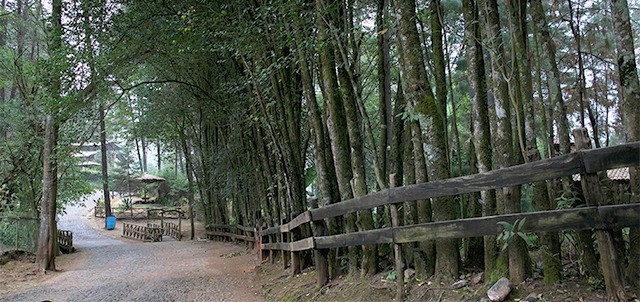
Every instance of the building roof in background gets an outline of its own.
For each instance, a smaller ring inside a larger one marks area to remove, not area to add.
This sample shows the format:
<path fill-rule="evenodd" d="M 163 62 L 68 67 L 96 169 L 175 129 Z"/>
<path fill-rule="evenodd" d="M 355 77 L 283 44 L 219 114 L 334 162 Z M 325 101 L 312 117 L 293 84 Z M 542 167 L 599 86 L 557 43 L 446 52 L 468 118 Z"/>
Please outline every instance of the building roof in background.
<path fill-rule="evenodd" d="M 97 154 L 99 151 L 95 150 L 97 151 L 83 151 L 74 154 L 74 157 L 81 158 L 86 158 L 91 157 Z"/>
<path fill-rule="evenodd" d="M 622 167 L 624 168 L 619 168 L 615 169 L 607 170 L 607 177 L 612 180 L 619 181 L 628 181 L 630 180 L 629 169 L 628 167 Z M 580 174 L 574 174 L 572 177 L 574 181 L 580 181 Z"/>
<path fill-rule="evenodd" d="M 98 166 L 102 166 L 98 163 L 93 161 L 84 161 L 80 163 L 77 165 L 81 167 Z"/>

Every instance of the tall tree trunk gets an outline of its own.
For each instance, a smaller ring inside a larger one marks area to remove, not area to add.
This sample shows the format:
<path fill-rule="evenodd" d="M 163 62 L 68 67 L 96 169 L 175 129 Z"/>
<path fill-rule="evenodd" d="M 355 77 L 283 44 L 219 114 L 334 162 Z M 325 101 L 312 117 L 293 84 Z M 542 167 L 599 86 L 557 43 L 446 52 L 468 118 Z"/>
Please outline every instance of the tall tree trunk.
<path fill-rule="evenodd" d="M 144 137 L 141 137 L 140 139 L 141 147 L 142 165 L 141 169 L 142 169 L 143 174 L 148 172 L 147 153 L 147 146 L 146 141 Z"/>
<path fill-rule="evenodd" d="M 190 240 L 195 240 L 195 229 L 194 220 L 195 216 L 194 205 L 194 187 L 193 170 L 191 154 L 191 150 L 187 141 L 184 126 L 181 132 L 181 143 L 183 152 L 185 156 L 185 166 L 188 189 L 187 193 L 187 197 L 189 205 L 190 229 Z M 178 151 L 176 148 L 176 154 Z"/>
<path fill-rule="evenodd" d="M 494 140 L 495 168 L 505 168 L 511 166 L 517 161 L 512 145 L 513 138 L 511 122 L 512 111 L 509 90 L 514 83 L 505 81 L 507 74 L 507 66 L 501 33 L 498 5 L 496 0 L 483 0 L 481 15 L 485 18 L 486 32 L 486 41 L 491 53 L 491 80 L 493 92 L 497 125 Z M 508 247 L 509 262 L 508 267 L 511 281 L 518 283 L 524 281 L 527 275 L 528 256 L 524 247 L 524 243 L 517 235 Z M 519 186 L 504 188 L 498 191 L 497 198 L 503 203 L 504 207 L 498 206 L 498 213 L 516 213 L 520 211 L 519 197 Z"/>
<path fill-rule="evenodd" d="M 353 198 L 361 197 L 366 195 L 368 191 L 366 180 L 366 176 L 364 158 L 363 141 L 361 131 L 360 119 L 358 113 L 353 87 L 348 75 L 349 62 L 342 61 L 338 60 L 338 78 L 341 89 L 342 103 L 344 107 L 350 149 L 351 167 L 353 176 L 352 181 Z M 362 275 L 374 275 L 377 271 L 377 245 L 364 245 L 362 249 L 361 271 Z M 373 219 L 371 209 L 358 211 L 357 215 L 356 225 L 359 231 L 365 231 L 373 229 Z"/>
<path fill-rule="evenodd" d="M 300 69 L 303 89 L 307 102 L 309 118 L 315 147 L 313 149 L 320 196 L 321 205 L 329 205 L 340 201 L 340 197 L 337 188 L 337 184 L 332 154 L 329 144 L 326 125 L 322 117 L 322 114 L 318 105 L 313 82 L 312 73 L 309 67 L 307 59 L 308 56 L 303 47 L 298 50 L 298 62 Z M 336 256 L 336 249 L 332 249 L 328 254 L 329 278 L 336 278 L 339 274 L 339 266 Z M 328 223 L 330 232 L 336 232 L 338 228 L 337 219 L 333 218 Z M 302 40 L 298 32 L 297 39 Z"/>
<path fill-rule="evenodd" d="M 570 137 L 570 132 L 567 114 L 567 107 L 562 95 L 560 80 L 561 75 L 558 66 L 556 56 L 556 51 L 557 47 L 550 34 L 550 29 L 544 13 L 545 11 L 540 0 L 530 0 L 531 6 L 531 15 L 535 28 L 539 30 L 540 40 L 540 47 L 543 51 L 541 56 L 542 62 L 542 67 L 546 74 L 549 92 L 550 106 L 555 105 L 555 110 L 554 115 L 556 118 L 557 128 L 560 150 L 560 154 L 568 154 L 571 152 Z"/>
<path fill-rule="evenodd" d="M 324 0 L 316 0 L 316 20 L 318 28 L 318 32 L 319 58 L 322 90 L 325 102 L 325 108 L 327 116 L 327 126 L 335 168 L 338 188 L 340 193 L 340 200 L 353 199 L 353 191 L 350 182 L 353 176 L 351 168 L 350 148 L 347 131 L 347 123 L 338 84 L 336 71 L 335 48 L 330 38 L 329 27 L 327 23 L 327 19 L 335 18 L 331 14 L 335 13 L 336 4 L 331 1 L 331 5 Z M 349 262 L 348 267 L 349 273 L 355 273 L 357 270 L 358 256 L 358 249 L 355 247 L 349 247 Z M 355 217 L 354 213 L 346 216 L 346 232 L 356 232 Z"/>
<path fill-rule="evenodd" d="M 575 90 L 577 91 L 577 99 L 579 107 L 579 121 L 582 128 L 585 128 L 585 104 L 584 100 L 585 88 L 584 67 L 583 62 L 581 35 L 580 29 L 581 11 L 579 6 L 574 12 L 573 4 L 573 0 L 567 0 L 569 11 L 569 18 L 568 22 L 572 33 L 573 34 L 575 43 L 577 60 L 577 81 Z M 577 3 L 581 6 L 580 2 Z"/>
<path fill-rule="evenodd" d="M 412 151 L 412 155 L 405 152 L 405 185 L 412 183 L 420 183 L 428 181 L 422 134 L 416 111 L 416 102 L 432 92 L 430 87 L 422 87 L 426 84 L 426 76 L 421 78 L 417 75 L 424 65 L 421 51 L 415 51 L 422 48 L 416 24 L 415 1 L 394 1 L 398 22 L 397 36 L 401 70 L 401 89 L 406 100 L 406 111 L 413 115 L 407 120 L 409 142 L 410 140 L 412 148 L 405 148 Z M 404 249 L 408 254 L 406 259 L 412 259 L 416 269 L 416 277 L 423 279 L 433 275 L 435 270 L 436 256 L 435 246 L 433 241 L 418 242 L 419 249 L 415 250 L 411 248 Z M 417 200 L 415 206 L 405 206 L 405 224 L 427 223 L 432 221 L 432 209 L 430 200 Z M 432 95 L 430 102 L 435 102 Z M 411 58 L 412 55 L 419 58 Z"/>
<path fill-rule="evenodd" d="M 447 92 L 445 62 L 442 40 L 442 13 L 439 0 L 431 0 L 430 5 L 431 35 L 435 73 L 435 99 L 433 105 L 429 104 L 427 93 L 426 102 L 421 105 L 429 107 L 435 105 L 435 110 L 431 109 L 424 112 L 432 124 L 427 123 L 427 135 L 429 148 L 427 154 L 430 169 L 429 179 L 434 180 L 446 179 L 450 177 L 450 164 L 448 158 L 448 150 L 446 106 Z M 436 240 L 436 276 L 444 278 L 458 278 L 460 257 L 459 256 L 459 241 L 455 239 Z M 433 221 L 456 220 L 456 215 L 455 199 L 452 197 L 434 199 L 433 210 Z M 430 91 L 428 80 L 426 89 Z"/>
<path fill-rule="evenodd" d="M 404 1 L 400 3 L 396 3 L 399 16 L 399 24 L 398 28 L 400 57 L 404 88 L 410 108 L 409 112 L 419 118 L 425 129 L 427 157 L 429 171 L 425 165 L 422 132 L 417 119 L 413 122 L 411 128 L 413 133 L 414 155 L 416 166 L 416 182 L 445 179 L 450 176 L 447 158 L 446 135 L 446 128 L 444 110 L 434 96 L 424 68 L 424 60 L 420 51 L 414 51 L 421 48 L 416 23 L 415 1 Z M 438 240 L 436 247 L 436 260 L 434 272 L 440 277 L 447 278 L 456 278 L 459 270 L 459 256 L 457 240 L 453 239 Z M 434 198 L 433 217 L 436 221 L 455 219 L 455 207 L 453 197 Z M 431 221 L 429 201 L 418 201 L 418 215 L 420 223 Z M 435 258 L 428 255 L 431 251 L 430 243 L 424 243 L 428 245 L 422 249 L 429 260 Z M 445 94 L 437 96 L 446 98 L 446 84 L 444 89 L 440 88 Z M 424 273 L 429 273 L 431 269 L 429 265 Z"/>
<path fill-rule="evenodd" d="M 524 111 L 524 145 L 520 148 L 524 151 L 522 155 L 526 163 L 527 162 L 537 161 L 541 159 L 540 153 L 536 143 L 538 132 L 535 121 L 533 93 L 533 81 L 531 72 L 532 68 L 529 58 L 530 51 L 527 40 L 526 11 L 527 11 L 526 0 L 510 0 L 507 6 L 511 15 L 512 40 L 514 45 L 518 80 L 520 91 L 520 97 Z M 546 284 L 556 284 L 560 279 L 560 275 L 562 268 L 560 258 L 560 247 L 558 233 L 550 233 L 542 232 L 541 236 L 543 248 L 545 280 Z M 552 210 L 546 182 L 540 181 L 532 184 L 532 198 L 534 206 L 537 210 Z"/>
<path fill-rule="evenodd" d="M 547 83 L 549 91 L 549 106 L 555 106 L 554 115 L 557 125 L 557 135 L 559 143 L 559 154 L 568 154 L 571 152 L 570 135 L 567 106 L 562 96 L 562 92 L 560 84 L 560 73 L 557 62 L 556 55 L 556 43 L 551 39 L 550 30 L 544 12 L 545 11 L 540 0 L 530 0 L 531 6 L 531 14 L 532 20 L 535 26 L 539 31 L 540 47 L 543 51 L 541 56 L 542 60 L 542 68 L 546 73 Z M 578 231 L 576 236 L 583 253 L 583 260 L 590 276 L 599 276 L 597 261 L 593 244 L 592 235 L 592 231 Z M 567 177 L 562 179 L 562 191 L 566 194 L 575 194 L 575 190 L 571 186 L 571 179 Z"/>
<path fill-rule="evenodd" d="M 105 111 L 104 106 L 100 103 L 99 110 L 100 137 L 101 157 L 102 181 L 105 216 L 105 228 L 107 228 L 107 222 L 106 217 L 111 216 L 111 208 L 110 199 L 108 171 L 107 152 L 106 140 L 105 117 Z"/>
<path fill-rule="evenodd" d="M 473 0 L 463 0 L 463 13 L 465 25 L 465 54 L 468 64 L 473 126 L 473 141 L 477 158 L 478 172 L 483 173 L 492 170 L 492 151 L 488 101 L 487 100 L 487 87 L 485 77 L 485 65 L 481 41 L 478 10 L 477 2 Z M 493 272 L 496 266 L 497 252 L 496 236 L 484 236 L 484 267 L 486 272 Z M 483 203 L 482 212 L 483 216 L 491 216 L 496 214 L 496 207 L 495 190 L 481 191 L 481 196 Z"/>
<path fill-rule="evenodd" d="M 5 49 L 7 42 L 7 18 L 3 16 L 0 20 L 0 49 Z M 0 88 L 0 105 L 4 104 L 6 97 L 6 89 L 3 84 Z M 0 126 L 0 138 L 6 141 L 7 137 L 7 131 L 4 126 Z M 4 12 L 6 9 L 6 0 L 2 0 L 1 3 L 0 11 Z"/>
<path fill-rule="evenodd" d="M 47 113 L 45 123 L 45 133 L 43 155 L 43 190 L 41 206 L 40 227 L 36 257 L 36 262 L 39 270 L 55 270 L 55 259 L 57 251 L 57 224 L 56 220 L 57 198 L 58 175 L 57 170 L 57 144 L 58 134 L 57 113 L 54 108 L 52 112 Z M 50 44 L 49 48 L 51 57 L 58 57 L 53 55 L 62 50 L 62 38 L 63 34 L 62 23 L 62 0 L 53 0 L 52 5 L 52 31 Z M 53 98 L 57 100 L 61 99 L 61 70 L 54 69 L 51 75 L 51 93 Z"/>
<path fill-rule="evenodd" d="M 56 214 L 57 192 L 57 162 L 55 156 L 57 141 L 58 127 L 55 123 L 55 119 L 52 114 L 48 114 L 45 123 L 45 142 L 43 156 L 43 190 L 41 206 L 40 223 L 40 229 L 36 257 L 36 261 L 37 265 L 40 270 L 56 270 L 55 263 L 55 257 L 57 253 L 57 227 Z"/>
<path fill-rule="evenodd" d="M 157 166 L 158 172 L 159 174 L 162 168 L 161 161 L 161 142 L 159 138 L 156 140 L 157 154 Z"/>
<path fill-rule="evenodd" d="M 378 105 L 380 124 L 380 140 L 379 144 L 380 158 L 382 169 L 381 174 L 384 183 L 388 181 L 386 175 L 392 174 L 390 166 L 391 147 L 394 130 L 393 125 L 393 109 L 391 97 L 390 51 L 389 40 L 389 0 L 377 0 L 376 23 L 378 33 L 377 38 L 377 67 L 379 107 Z"/>
<path fill-rule="evenodd" d="M 627 0 L 611 0 L 613 20 L 616 34 L 616 43 L 618 54 L 617 63 L 622 99 L 622 107 L 625 120 L 626 142 L 635 142 L 640 140 L 640 98 L 640 82 L 638 78 L 638 69 L 636 63 L 635 49 L 633 37 L 633 32 L 631 28 L 628 3 Z M 630 229 L 630 236 L 629 265 L 627 269 L 627 279 L 635 286 L 637 294 L 640 295 L 640 227 L 634 227 Z M 629 167 L 630 181 L 630 192 L 637 203 L 640 202 L 640 175 L 638 167 Z"/>
<path fill-rule="evenodd" d="M 105 230 L 107 227 L 107 222 L 106 217 L 111 216 L 111 210 L 108 171 L 108 163 L 105 120 L 106 116 L 106 110 L 101 102 L 98 106 L 99 116 L 100 143 L 101 159 L 102 182 L 105 216 Z M 88 1 L 82 1 L 82 15 L 84 23 L 83 25 L 84 33 L 84 43 L 86 55 L 88 59 L 88 64 L 90 73 L 89 77 L 91 82 L 95 81 L 96 71 L 93 42 L 93 30 L 90 21 L 91 8 L 89 5 Z"/>

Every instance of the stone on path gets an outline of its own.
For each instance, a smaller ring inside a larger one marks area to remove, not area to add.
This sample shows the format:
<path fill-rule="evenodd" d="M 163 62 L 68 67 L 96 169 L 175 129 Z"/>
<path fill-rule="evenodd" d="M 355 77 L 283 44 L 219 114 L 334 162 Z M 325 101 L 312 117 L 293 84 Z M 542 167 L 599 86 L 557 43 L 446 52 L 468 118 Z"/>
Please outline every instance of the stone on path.
<path fill-rule="evenodd" d="M 499 302 L 504 301 L 509 294 L 511 290 L 510 283 L 508 279 L 504 277 L 500 279 L 488 290 L 487 295 L 490 300 L 494 302 Z"/>
<path fill-rule="evenodd" d="M 455 289 L 459 289 L 463 287 L 467 286 L 467 281 L 463 279 L 464 280 L 460 280 L 452 284 L 452 288 Z"/>
<path fill-rule="evenodd" d="M 407 269 L 405 270 L 404 271 L 404 278 L 405 282 L 407 282 L 412 278 L 415 273 L 415 270 L 411 269 Z"/>
<path fill-rule="evenodd" d="M 475 274 L 471 279 L 471 283 L 472 285 L 476 285 L 480 283 L 484 280 L 484 272 L 482 272 Z"/>

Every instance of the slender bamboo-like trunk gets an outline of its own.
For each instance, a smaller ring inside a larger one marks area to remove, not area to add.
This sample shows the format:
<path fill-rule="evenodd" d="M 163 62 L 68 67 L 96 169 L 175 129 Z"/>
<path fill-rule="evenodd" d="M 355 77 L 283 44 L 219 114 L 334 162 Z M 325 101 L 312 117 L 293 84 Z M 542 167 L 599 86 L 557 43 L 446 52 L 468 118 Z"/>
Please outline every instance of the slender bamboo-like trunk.
<path fill-rule="evenodd" d="M 542 69 L 545 71 L 549 90 L 549 99 L 550 106 L 555 106 L 554 115 L 556 120 L 560 150 L 560 154 L 567 154 L 571 152 L 570 139 L 570 131 L 567 116 L 567 106 L 562 96 L 562 92 L 560 84 L 560 72 L 557 65 L 556 52 L 557 47 L 550 34 L 550 30 L 544 13 L 544 9 L 540 0 L 530 0 L 531 8 L 531 15 L 534 26 L 538 31 L 539 35 L 540 47 L 542 51 L 541 60 Z"/>
<path fill-rule="evenodd" d="M 190 240 L 194 240 L 195 238 L 194 215 L 195 217 L 194 204 L 195 203 L 194 196 L 194 186 L 193 171 L 191 154 L 191 150 L 187 141 L 186 134 L 181 132 L 181 143 L 183 152 L 185 156 L 185 169 L 188 187 L 187 196 L 189 206 L 190 228 L 191 226 L 190 236 Z"/>
<path fill-rule="evenodd" d="M 432 123 L 427 126 L 426 134 L 428 138 L 427 156 L 430 170 L 429 179 L 436 180 L 450 178 L 450 162 L 448 158 L 448 141 L 446 107 L 447 99 L 446 70 L 442 39 L 443 32 L 442 27 L 442 13 L 439 0 L 431 0 L 430 5 L 431 36 L 433 53 L 433 59 L 435 67 L 435 111 L 430 110 L 426 112 Z M 436 247 L 436 260 L 435 275 L 441 278 L 458 278 L 460 257 L 459 256 L 459 241 L 454 239 L 437 240 Z M 454 198 L 434 198 L 433 211 L 433 221 L 456 220 L 456 210 Z M 428 100 L 425 104 L 429 106 Z"/>
<path fill-rule="evenodd" d="M 100 136 L 101 158 L 102 182 L 104 203 L 105 217 L 111 216 L 111 209 L 109 189 L 108 166 L 107 157 L 106 139 L 105 118 L 105 109 L 101 104 L 99 107 L 99 114 Z M 107 222 L 105 218 L 105 228 L 107 228 Z"/>
<path fill-rule="evenodd" d="M 638 69 L 636 63 L 635 49 L 627 0 L 611 0 L 613 20 L 616 34 L 616 44 L 618 52 L 617 63 L 619 79 L 622 95 L 622 104 L 623 114 L 625 118 L 625 130 L 627 142 L 634 142 L 640 140 L 640 100 L 640 81 L 638 78 Z M 640 295 L 640 227 L 634 227 L 630 229 L 630 236 L 629 263 L 627 269 L 626 277 L 634 286 L 638 295 Z M 629 171 L 630 177 L 630 192 L 637 203 L 640 202 L 640 169 L 637 167 L 630 167 Z"/>
<path fill-rule="evenodd" d="M 428 181 L 426 160 L 424 154 L 424 147 L 421 128 L 416 107 L 419 100 L 431 94 L 430 87 L 422 87 L 426 84 L 426 76 L 420 79 L 417 71 L 425 69 L 416 67 L 423 65 L 421 52 L 412 51 L 421 47 L 415 21 L 415 1 L 403 1 L 394 3 L 398 21 L 398 48 L 400 56 L 402 88 L 403 96 L 406 100 L 406 111 L 412 115 L 407 122 L 407 144 L 411 144 L 412 148 L 405 148 L 411 150 L 411 154 L 405 152 L 405 185 L 412 183 L 420 183 Z M 402 250 L 407 254 L 404 258 L 413 260 L 417 278 L 426 278 L 434 274 L 436 258 L 434 241 L 417 242 L 418 249 L 407 248 Z M 405 205 L 405 224 L 427 223 L 432 221 L 431 200 L 417 200 L 414 206 Z M 415 59 L 409 58 L 413 55 L 420 58 Z M 432 94 L 429 102 L 434 103 Z"/>
<path fill-rule="evenodd" d="M 494 163 L 496 168 L 505 168 L 513 165 L 517 160 L 512 146 L 513 136 L 511 119 L 512 115 L 510 87 L 516 84 L 512 81 L 505 81 L 507 74 L 507 66 L 501 33 L 498 5 L 495 0 L 482 0 L 480 15 L 485 19 L 486 33 L 486 43 L 491 53 L 491 70 L 490 74 L 495 105 L 495 119 L 497 123 L 494 140 Z M 509 245 L 508 251 L 509 257 L 508 269 L 511 282 L 523 282 L 527 276 L 528 255 L 524 247 L 524 242 L 519 238 L 515 238 Z M 504 204 L 504 208 L 498 207 L 498 213 L 516 213 L 520 211 L 519 194 L 519 186 L 504 188 L 498 191 L 497 197 Z"/>
<path fill-rule="evenodd" d="M 324 122 L 321 111 L 318 105 L 314 87 L 312 74 L 307 60 L 308 55 L 303 47 L 298 50 L 298 64 L 300 68 L 301 77 L 304 94 L 307 100 L 308 112 L 314 144 L 313 152 L 316 168 L 321 205 L 330 205 L 341 200 L 337 188 L 337 184 L 334 164 L 325 122 Z M 328 278 L 336 278 L 339 274 L 339 266 L 336 256 L 336 250 L 332 249 L 327 256 L 329 274 Z M 338 232 L 338 219 L 328 219 L 329 232 Z M 302 39 L 300 33 L 296 33 L 296 37 L 300 42 Z"/>
<path fill-rule="evenodd" d="M 147 148 L 147 143 L 144 137 L 140 137 L 141 148 L 142 164 L 142 170 L 143 174 L 148 172 L 147 152 L 146 150 Z"/>
<path fill-rule="evenodd" d="M 473 142 L 477 159 L 478 172 L 482 173 L 490 171 L 493 165 L 492 160 L 491 134 L 490 130 L 489 109 L 487 99 L 487 88 L 485 76 L 485 65 L 481 41 L 478 10 L 477 2 L 473 0 L 465 0 L 463 3 L 463 13 L 465 25 L 465 54 L 468 64 L 472 114 L 473 126 Z M 492 272 L 496 267 L 497 249 L 496 236 L 484 236 L 484 267 L 486 272 Z M 481 196 L 483 203 L 482 212 L 483 216 L 490 216 L 496 214 L 496 207 L 495 190 L 481 191 Z"/>
<path fill-rule="evenodd" d="M 378 84 L 379 107 L 380 131 L 379 152 L 380 156 L 379 165 L 382 167 L 380 172 L 381 176 L 379 182 L 387 183 L 388 179 L 385 176 L 392 173 L 390 170 L 390 162 L 392 138 L 394 129 L 393 126 L 393 117 L 392 113 L 393 109 L 391 97 L 390 53 L 388 24 L 389 16 L 389 0 L 377 0 L 378 5 L 376 15 L 376 24 L 378 32 L 377 47 L 377 62 Z"/>
<path fill-rule="evenodd" d="M 516 62 L 517 74 L 520 92 L 520 99 L 522 104 L 524 124 L 524 146 L 521 146 L 522 156 L 525 162 L 537 161 L 541 159 L 540 153 L 536 143 L 538 132 L 535 121 L 533 91 L 533 81 L 531 71 L 532 68 L 528 53 L 530 53 L 527 38 L 526 14 L 527 10 L 526 1 L 522 0 L 509 0 L 507 6 L 510 13 L 512 39 L 516 56 L 515 58 Z M 560 247 L 558 233 L 547 233 L 545 232 L 540 234 L 544 253 L 544 260 L 545 282 L 549 284 L 557 283 L 560 279 L 560 275 L 562 268 L 560 258 Z M 537 210 L 552 210 L 546 182 L 540 181 L 532 184 L 532 198 L 534 206 Z"/>
<path fill-rule="evenodd" d="M 450 176 L 447 152 L 446 120 L 440 99 L 446 99 L 446 85 L 444 77 L 439 78 L 439 82 L 445 85 L 437 89 L 440 93 L 437 100 L 434 96 L 424 68 L 424 59 L 421 52 L 415 50 L 421 47 L 416 25 L 416 10 L 414 1 L 405 1 L 396 4 L 396 10 L 399 16 L 398 24 L 399 50 L 404 89 L 408 101 L 409 111 L 412 115 L 411 127 L 413 136 L 416 177 L 417 182 L 445 179 Z M 431 253 L 430 242 L 422 249 L 427 255 L 427 259 L 436 259 L 434 270 L 438 277 L 449 278 L 456 278 L 458 273 L 459 252 L 457 246 L 457 240 L 438 240 L 436 257 L 429 257 L 427 253 Z M 433 219 L 438 221 L 443 220 L 455 219 L 455 206 L 454 201 L 451 197 L 434 199 Z M 431 220 L 429 209 L 429 201 L 418 201 L 418 217 L 420 222 L 427 222 Z M 430 263 L 421 274 L 429 274 L 431 270 Z M 444 73 L 444 60 L 441 56 L 441 69 Z M 426 130 L 424 134 L 427 141 L 423 140 L 422 124 Z M 436 30 L 436 35 L 441 37 L 441 30 Z M 439 2 L 431 5 L 439 7 Z"/>
<path fill-rule="evenodd" d="M 160 172 L 162 168 L 162 166 L 161 161 L 162 163 L 161 156 L 161 142 L 159 138 L 156 141 L 156 148 L 157 162 L 157 166 L 158 172 Z"/>
<path fill-rule="evenodd" d="M 345 115 L 343 101 L 338 84 L 336 69 L 335 48 L 330 37 L 327 21 L 334 18 L 333 14 L 337 8 L 336 3 L 323 0 L 316 0 L 316 23 L 318 27 L 319 62 L 320 66 L 321 82 L 327 117 L 327 126 L 336 174 L 337 183 L 341 200 L 353 199 L 353 192 L 351 182 L 353 175 L 351 167 L 351 161 L 349 141 L 347 130 L 347 123 Z M 348 270 L 350 274 L 358 271 L 358 248 L 349 246 L 349 257 Z M 356 232 L 356 219 L 354 214 L 348 214 L 346 218 L 346 232 Z"/>

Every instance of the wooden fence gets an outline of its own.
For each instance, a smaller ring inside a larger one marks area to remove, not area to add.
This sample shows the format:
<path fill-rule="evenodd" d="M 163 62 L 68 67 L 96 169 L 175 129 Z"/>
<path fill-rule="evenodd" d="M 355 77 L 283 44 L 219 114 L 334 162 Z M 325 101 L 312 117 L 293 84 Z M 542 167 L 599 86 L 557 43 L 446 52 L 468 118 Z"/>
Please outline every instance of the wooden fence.
<path fill-rule="evenodd" d="M 169 222 L 163 222 L 163 226 L 162 227 L 164 236 L 165 235 L 170 236 L 175 239 L 179 241 L 182 239 L 181 224 L 177 224 Z"/>
<path fill-rule="evenodd" d="M 209 239 L 226 238 L 230 238 L 234 240 L 238 240 L 246 242 L 252 249 L 256 240 L 254 235 L 257 234 L 255 227 L 249 227 L 238 224 L 210 224 L 205 227 L 206 231 L 206 234 Z"/>
<path fill-rule="evenodd" d="M 388 243 L 394 244 L 398 285 L 403 284 L 403 272 L 400 244 L 447 238 L 463 238 L 499 234 L 503 231 L 497 222 L 505 222 L 512 224 L 516 221 L 526 219 L 520 231 L 529 232 L 596 229 L 598 233 L 598 248 L 601 254 L 602 265 L 608 297 L 619 296 L 622 283 L 622 274 L 615 270 L 619 265 L 607 230 L 640 225 L 640 204 L 610 205 L 610 201 L 599 193 L 597 172 L 615 168 L 640 166 L 640 142 L 592 150 L 584 150 L 552 158 L 483 173 L 387 189 L 368 195 L 308 210 L 285 224 L 257 230 L 256 243 L 261 255 L 263 250 L 290 251 L 294 269 L 295 263 L 299 263 L 300 251 L 314 250 L 317 275 L 317 285 L 324 286 L 328 280 L 327 252 L 332 248 Z M 580 173 L 587 207 L 581 208 L 523 213 L 435 222 L 403 226 L 398 226 L 397 215 L 394 222 L 395 204 L 405 202 L 471 193 L 573 176 Z M 337 235 L 327 235 L 324 219 L 340 216 L 382 206 L 391 206 L 392 227 Z M 312 222 L 315 236 L 287 243 L 285 233 L 299 232 L 299 226 Z M 214 226 L 207 234 L 211 236 L 222 236 L 249 241 L 249 237 L 214 229 L 239 229 L 237 225 L 223 226 Z M 582 128 L 574 132 L 576 139 L 576 146 L 584 148 L 588 141 Z M 279 242 L 267 242 L 269 237 L 281 238 Z"/>
<path fill-rule="evenodd" d="M 73 247 L 73 234 L 71 231 L 65 230 L 57 230 L 57 240 L 59 249 L 61 253 L 68 254 L 72 252 L 73 252 L 74 248 Z"/>
<path fill-rule="evenodd" d="M 126 223 L 123 223 L 123 232 L 122 237 L 139 240 L 146 241 L 150 241 L 157 242 L 162 241 L 162 236 L 163 232 L 162 228 L 158 225 L 152 225 L 144 226 Z"/>

